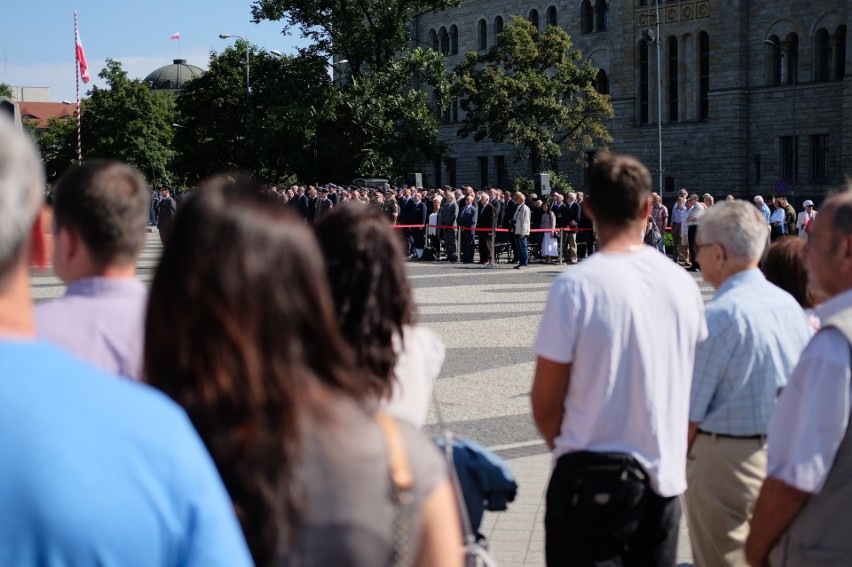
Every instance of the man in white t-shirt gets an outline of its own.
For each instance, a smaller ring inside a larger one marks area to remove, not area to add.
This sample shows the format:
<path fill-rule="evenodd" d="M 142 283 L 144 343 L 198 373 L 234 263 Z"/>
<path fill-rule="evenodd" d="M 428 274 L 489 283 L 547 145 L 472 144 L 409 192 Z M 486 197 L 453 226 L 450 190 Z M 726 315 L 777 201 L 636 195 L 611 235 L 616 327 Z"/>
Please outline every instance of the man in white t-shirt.
<path fill-rule="evenodd" d="M 647 169 L 632 157 L 601 153 L 591 172 L 584 211 L 594 219 L 601 252 L 558 278 L 551 287 L 534 347 L 538 359 L 531 396 L 535 424 L 553 452 L 554 468 L 548 490 L 545 524 L 547 565 L 626 564 L 675 565 L 678 527 L 681 511 L 677 496 L 685 490 L 687 430 L 690 384 L 696 344 L 707 335 L 700 292 L 693 278 L 641 240 L 650 209 L 651 178 Z"/>

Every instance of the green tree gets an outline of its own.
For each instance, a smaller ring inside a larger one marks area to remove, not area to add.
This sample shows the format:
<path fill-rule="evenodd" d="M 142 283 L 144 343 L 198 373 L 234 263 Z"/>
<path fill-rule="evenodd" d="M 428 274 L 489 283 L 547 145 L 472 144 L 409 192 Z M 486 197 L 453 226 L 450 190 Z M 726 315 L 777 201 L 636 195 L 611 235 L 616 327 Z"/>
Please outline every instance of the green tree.
<path fill-rule="evenodd" d="M 174 98 L 166 93 L 152 91 L 147 84 L 138 79 L 130 80 L 119 62 L 108 58 L 106 66 L 98 75 L 107 82 L 108 88 L 93 87 L 82 111 L 82 127 L 84 158 L 111 158 L 121 160 L 135 167 L 148 176 L 151 183 L 172 182 L 171 164 L 174 156 L 172 147 L 174 112 Z"/>
<path fill-rule="evenodd" d="M 54 181 L 70 167 L 76 163 L 76 117 L 71 117 L 67 119 L 53 117 L 48 120 L 48 126 L 41 136 L 36 138 L 38 147 L 45 165 L 46 175 L 49 181 Z"/>
<path fill-rule="evenodd" d="M 463 137 L 472 136 L 478 141 L 488 138 L 495 142 L 512 144 L 519 147 L 517 159 L 529 159 L 532 173 L 541 171 L 543 161 L 553 162 L 566 150 L 580 158 L 584 149 L 603 146 L 612 140 L 604 123 L 614 114 L 607 95 L 597 92 L 594 86 L 597 70 L 587 61 L 580 63 L 582 56 L 579 50 L 573 49 L 570 36 L 558 26 L 548 26 L 541 34 L 524 18 L 514 16 L 501 35 L 499 44 L 484 53 L 469 52 L 464 61 L 455 68 L 453 89 L 466 116 L 458 134 Z"/>
<path fill-rule="evenodd" d="M 178 170 L 191 182 L 215 173 L 227 170 L 243 171 L 273 181 L 296 174 L 303 179 L 311 177 L 317 161 L 314 157 L 318 129 L 327 114 L 332 91 L 324 60 L 314 56 L 278 57 L 240 42 L 220 53 L 211 52 L 209 70 L 186 85 L 177 98 L 178 122 L 175 144 L 179 154 L 177 162 Z M 245 86 L 245 51 L 250 49 L 251 89 L 248 95 Z"/>
<path fill-rule="evenodd" d="M 350 158 L 354 167 L 350 174 L 394 176 L 403 173 L 422 157 L 432 160 L 441 154 L 443 147 L 436 142 L 438 122 L 427 93 L 431 91 L 438 106 L 444 106 L 448 89 L 444 56 L 435 50 L 412 49 L 411 27 L 419 15 L 460 5 L 460 0 L 256 0 L 252 8 L 256 20 L 284 20 L 286 34 L 295 29 L 311 42 L 305 53 L 327 60 L 336 56 L 335 71 L 340 78 L 334 84 L 335 95 L 325 128 L 336 135 L 327 141 L 320 139 L 320 151 L 327 147 L 341 150 Z"/>
<path fill-rule="evenodd" d="M 10 98 L 12 98 L 13 93 L 11 87 L 6 83 L 0 83 L 0 96 L 4 96 Z"/>

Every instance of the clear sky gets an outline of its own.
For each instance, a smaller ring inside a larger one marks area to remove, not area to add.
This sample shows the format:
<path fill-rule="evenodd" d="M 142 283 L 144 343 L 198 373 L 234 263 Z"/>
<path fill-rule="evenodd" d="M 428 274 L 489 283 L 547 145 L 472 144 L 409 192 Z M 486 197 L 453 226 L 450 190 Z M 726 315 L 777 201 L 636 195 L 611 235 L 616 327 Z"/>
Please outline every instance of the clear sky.
<path fill-rule="evenodd" d="M 73 13 L 77 11 L 80 34 L 92 81 L 86 85 L 80 82 L 81 97 L 94 85 L 104 86 L 97 75 L 104 67 L 106 58 L 118 59 L 130 77 L 142 79 L 155 69 L 168 64 L 179 57 L 194 65 L 207 69 L 210 50 L 221 51 L 233 43 L 234 39 L 221 40 L 217 36 L 222 33 L 240 35 L 262 49 L 294 54 L 298 46 L 307 44 L 296 32 L 282 36 L 283 22 L 251 23 L 251 0 L 146 0 L 142 2 L 123 0 L 77 0 L 73 3 L 59 0 L 12 0 L 5 2 L 0 23 L 0 81 L 15 86 L 49 87 L 51 101 L 76 100 Z M 181 40 L 169 40 L 170 35 L 180 32 Z"/>

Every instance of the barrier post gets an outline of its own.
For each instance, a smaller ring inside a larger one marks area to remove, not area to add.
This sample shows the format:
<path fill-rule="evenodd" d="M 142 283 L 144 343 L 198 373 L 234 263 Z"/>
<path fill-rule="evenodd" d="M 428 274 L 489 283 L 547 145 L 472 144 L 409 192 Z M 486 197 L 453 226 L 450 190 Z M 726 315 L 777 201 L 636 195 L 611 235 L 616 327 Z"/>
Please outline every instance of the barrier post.
<path fill-rule="evenodd" d="M 455 263 L 460 264 L 462 261 L 461 235 L 461 226 L 457 224 L 456 229 L 456 236 L 457 244 L 456 249 L 457 255 L 456 253 L 457 259 Z"/>
<path fill-rule="evenodd" d="M 491 264 L 496 266 L 496 226 L 492 226 L 491 229 Z"/>
<path fill-rule="evenodd" d="M 561 265 L 563 264 L 563 259 L 564 237 L 564 227 L 561 227 L 560 230 L 558 246 L 558 264 Z"/>

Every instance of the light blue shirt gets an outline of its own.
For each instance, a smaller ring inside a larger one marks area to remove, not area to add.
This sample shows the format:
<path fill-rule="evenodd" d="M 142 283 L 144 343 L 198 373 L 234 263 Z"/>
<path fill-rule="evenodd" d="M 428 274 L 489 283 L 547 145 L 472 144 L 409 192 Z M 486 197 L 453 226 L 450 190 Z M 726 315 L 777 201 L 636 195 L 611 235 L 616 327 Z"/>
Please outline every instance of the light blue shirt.
<path fill-rule="evenodd" d="M 241 567 L 253 564 L 229 498 L 215 466 L 184 411 L 163 394 L 139 383 L 116 379 L 43 340 L 0 340 L 0 542 L 0 565 L 62 567 L 74 565 L 126 566 Z"/>
<path fill-rule="evenodd" d="M 714 433 L 743 436 L 765 434 L 778 395 L 787 382 L 811 334 L 804 312 L 792 296 L 767 281 L 758 269 L 750 269 L 731 276 L 719 287 L 715 296 L 705 309 L 709 337 L 697 346 L 693 376 L 689 421 L 699 423 L 699 429 Z"/>
<path fill-rule="evenodd" d="M 761 205 L 759 209 L 763 214 L 768 225 L 770 222 L 771 212 L 768 206 L 765 203 Z"/>

